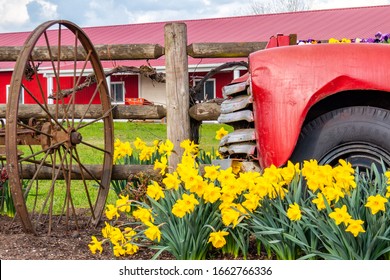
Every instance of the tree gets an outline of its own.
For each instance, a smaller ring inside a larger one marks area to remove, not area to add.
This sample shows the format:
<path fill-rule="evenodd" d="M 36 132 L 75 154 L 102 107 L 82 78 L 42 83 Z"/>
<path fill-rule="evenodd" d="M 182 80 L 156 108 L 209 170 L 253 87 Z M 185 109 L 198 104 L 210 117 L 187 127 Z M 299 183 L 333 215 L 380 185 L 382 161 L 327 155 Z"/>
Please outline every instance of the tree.
<path fill-rule="evenodd" d="M 253 0 L 250 7 L 251 11 L 250 12 L 254 14 L 266 14 L 273 13 L 290 12 L 294 12 L 307 10 L 311 10 L 313 0 L 265 0 L 259 1 Z"/>

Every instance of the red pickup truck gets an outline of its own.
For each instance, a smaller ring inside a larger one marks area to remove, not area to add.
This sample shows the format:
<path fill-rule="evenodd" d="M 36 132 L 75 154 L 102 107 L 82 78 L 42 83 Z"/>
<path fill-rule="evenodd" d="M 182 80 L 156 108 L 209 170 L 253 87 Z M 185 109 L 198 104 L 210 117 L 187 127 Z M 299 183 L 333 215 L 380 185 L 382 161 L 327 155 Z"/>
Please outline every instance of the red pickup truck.
<path fill-rule="evenodd" d="M 371 44 L 367 43 L 333 44 L 322 43 L 313 45 L 292 45 L 266 49 L 252 53 L 249 57 L 249 73 L 225 86 L 223 92 L 225 99 L 221 106 L 220 122 L 233 126 L 234 131 L 221 139 L 219 152 L 226 158 L 258 163 L 261 169 L 271 165 L 282 166 L 289 160 L 299 162 L 308 159 L 317 159 L 319 163 L 335 165 L 341 158 L 351 162 L 354 167 L 367 168 L 373 164 L 390 166 L 390 44 Z"/>

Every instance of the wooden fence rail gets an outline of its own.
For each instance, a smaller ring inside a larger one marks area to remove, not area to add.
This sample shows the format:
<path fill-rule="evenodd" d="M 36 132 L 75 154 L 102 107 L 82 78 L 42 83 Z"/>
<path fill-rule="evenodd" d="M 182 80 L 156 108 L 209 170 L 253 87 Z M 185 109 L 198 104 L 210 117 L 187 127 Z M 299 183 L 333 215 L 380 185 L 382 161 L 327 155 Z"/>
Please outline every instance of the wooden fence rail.
<path fill-rule="evenodd" d="M 215 43 L 193 43 L 185 47 L 189 56 L 196 58 L 228 58 L 247 57 L 252 52 L 266 48 L 267 42 L 237 42 Z M 100 60 L 104 61 L 119 60 L 132 60 L 157 59 L 165 54 L 165 48 L 158 44 L 115 44 L 111 45 L 94 45 Z M 21 46 L 0 46 L 0 61 L 16 61 L 19 54 L 22 48 Z M 33 54 L 34 61 L 51 61 L 47 47 L 35 47 Z M 74 61 L 74 46 L 61 46 L 61 55 L 60 60 L 67 61 Z M 81 46 L 78 52 L 77 60 L 85 60 L 85 53 Z M 52 45 L 51 49 L 54 60 L 57 60 L 58 54 L 58 48 Z"/>
<path fill-rule="evenodd" d="M 114 119 L 132 119 L 136 120 L 155 119 L 163 119 L 166 115 L 166 109 L 161 105 L 145 105 L 141 106 L 137 105 L 114 105 L 112 111 Z M 95 119 L 101 116 L 101 105 L 90 105 L 90 110 L 88 110 L 88 114 L 85 115 L 86 109 L 89 105 L 80 105 L 75 106 L 74 112 L 72 107 L 68 109 L 67 116 L 73 115 L 77 120 L 83 117 L 89 119 Z M 33 104 L 30 105 L 26 104 L 19 105 L 18 118 L 27 119 L 31 117 L 40 118 L 46 117 L 47 113 L 42 110 L 41 106 Z M 0 105 L 0 118 L 6 118 L 6 105 Z M 56 105 L 51 105 L 47 105 L 49 111 L 52 115 L 56 115 Z M 59 118 L 63 118 L 63 109 L 60 105 L 58 108 Z"/>

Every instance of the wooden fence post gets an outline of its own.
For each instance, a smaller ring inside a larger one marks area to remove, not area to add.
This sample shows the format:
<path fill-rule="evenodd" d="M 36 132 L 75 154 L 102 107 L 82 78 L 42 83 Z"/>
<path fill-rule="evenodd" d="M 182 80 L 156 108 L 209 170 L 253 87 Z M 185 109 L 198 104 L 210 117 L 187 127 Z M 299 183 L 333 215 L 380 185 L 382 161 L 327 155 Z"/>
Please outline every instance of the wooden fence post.
<path fill-rule="evenodd" d="M 180 162 L 183 151 L 180 147 L 180 144 L 183 140 L 190 139 L 190 119 L 188 111 L 189 111 L 189 86 L 188 67 L 187 44 L 187 26 L 183 23 L 169 23 L 165 25 L 165 41 L 166 87 L 167 124 L 167 137 L 174 145 L 174 150 L 178 153 L 173 153 L 169 160 L 169 165 L 176 169 L 178 163 Z"/>

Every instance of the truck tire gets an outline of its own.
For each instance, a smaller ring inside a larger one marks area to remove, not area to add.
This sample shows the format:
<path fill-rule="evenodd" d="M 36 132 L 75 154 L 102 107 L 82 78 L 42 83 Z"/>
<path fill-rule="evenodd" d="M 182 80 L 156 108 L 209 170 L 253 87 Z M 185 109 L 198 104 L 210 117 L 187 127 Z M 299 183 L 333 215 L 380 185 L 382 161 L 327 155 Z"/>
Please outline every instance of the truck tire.
<path fill-rule="evenodd" d="M 315 159 L 321 164 L 328 164 L 334 166 L 338 164 L 339 159 L 344 159 L 352 164 L 354 168 L 359 168 L 360 172 L 369 169 L 373 163 L 377 166 L 379 171 L 383 171 L 383 162 L 386 168 L 390 166 L 390 111 L 383 109 L 372 107 L 357 106 L 338 109 L 324 114 L 305 125 L 301 132 L 297 145 L 291 157 L 291 161 L 296 162 L 303 162 L 304 160 Z"/>

